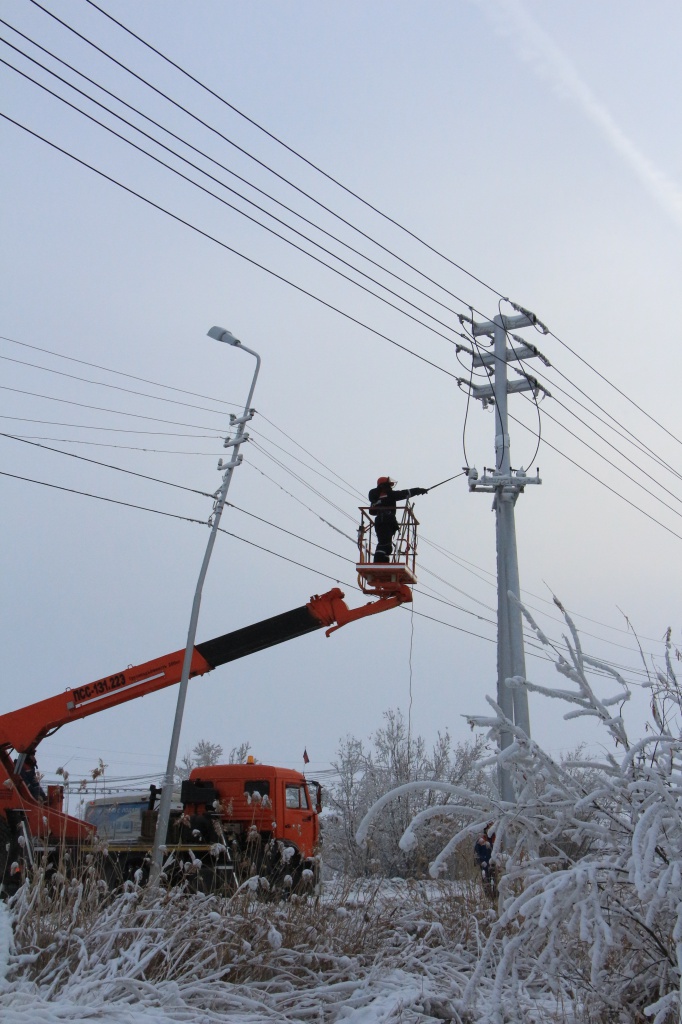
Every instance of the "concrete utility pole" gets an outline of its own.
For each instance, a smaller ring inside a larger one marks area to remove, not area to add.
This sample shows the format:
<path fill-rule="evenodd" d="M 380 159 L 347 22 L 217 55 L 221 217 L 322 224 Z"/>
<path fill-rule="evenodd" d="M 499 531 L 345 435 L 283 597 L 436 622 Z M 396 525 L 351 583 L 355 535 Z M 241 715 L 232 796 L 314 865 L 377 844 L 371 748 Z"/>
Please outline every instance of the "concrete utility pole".
<path fill-rule="evenodd" d="M 240 418 L 230 413 L 230 426 L 236 428 L 236 437 L 224 439 L 224 447 L 232 449 L 230 461 L 219 460 L 218 468 L 223 474 L 222 485 L 216 493 L 209 539 L 196 586 L 190 621 L 166 772 L 160 800 L 150 868 L 150 882 L 158 883 L 163 864 L 163 855 L 170 816 L 174 778 L 181 728 L 195 642 L 203 587 L 234 469 L 241 464 L 243 457 L 239 452 L 240 445 L 250 438 L 243 428 L 252 418 L 255 412 L 251 405 L 261 362 L 260 356 L 223 328 L 214 326 L 208 332 L 209 337 L 241 349 L 256 358 L 256 365 L 244 410 Z"/>
<path fill-rule="evenodd" d="M 493 384 L 471 387 L 472 396 L 482 401 L 484 408 L 491 403 L 495 410 L 495 469 L 485 469 L 481 478 L 475 468 L 468 471 L 469 490 L 494 493 L 493 508 L 496 514 L 497 569 L 498 587 L 497 700 L 506 717 L 530 736 L 530 726 L 527 695 L 525 689 L 507 687 L 506 680 L 515 676 L 525 677 L 525 660 L 521 613 L 515 598 L 520 598 L 520 592 L 514 509 L 518 496 L 528 484 L 541 484 L 538 470 L 536 477 L 527 477 L 523 468 L 511 470 L 507 404 L 509 393 L 546 391 L 535 379 L 525 374 L 510 383 L 507 374 L 507 364 L 540 355 L 536 348 L 520 341 L 511 348 L 507 343 L 508 332 L 536 324 L 533 314 L 508 317 L 500 314 L 491 322 L 473 323 L 472 331 L 475 338 L 483 335 L 492 336 L 494 344 L 493 351 L 479 349 L 473 356 L 473 367 L 492 367 Z M 509 772 L 500 768 L 499 774 L 500 796 L 507 801 L 515 800 Z M 510 745 L 512 737 L 508 731 L 501 736 L 500 744 L 502 749 Z"/>

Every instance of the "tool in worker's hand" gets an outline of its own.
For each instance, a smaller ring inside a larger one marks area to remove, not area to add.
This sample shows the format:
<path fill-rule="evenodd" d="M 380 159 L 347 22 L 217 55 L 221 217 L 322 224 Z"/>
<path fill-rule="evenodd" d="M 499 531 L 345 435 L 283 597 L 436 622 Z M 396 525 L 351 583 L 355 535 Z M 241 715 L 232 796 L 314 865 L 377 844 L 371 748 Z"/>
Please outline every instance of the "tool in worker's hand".
<path fill-rule="evenodd" d="M 428 492 L 438 487 L 442 486 L 442 485 L 465 474 L 463 470 L 462 472 L 455 475 L 432 486 L 426 490 Z"/>

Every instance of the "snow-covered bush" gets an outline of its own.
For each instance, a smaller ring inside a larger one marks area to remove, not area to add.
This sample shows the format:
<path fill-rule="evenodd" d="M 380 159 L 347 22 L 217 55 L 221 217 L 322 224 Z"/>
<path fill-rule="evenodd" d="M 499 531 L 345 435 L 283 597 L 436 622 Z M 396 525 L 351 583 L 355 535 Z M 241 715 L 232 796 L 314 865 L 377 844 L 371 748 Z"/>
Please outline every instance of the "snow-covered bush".
<path fill-rule="evenodd" d="M 387 882 L 371 880 L 333 886 L 324 900 L 292 898 L 274 903 L 263 901 L 247 886 L 233 899 L 174 890 L 145 889 L 129 883 L 123 891 L 90 900 L 83 881 L 60 879 L 51 900 L 45 880 L 36 875 L 8 903 L 13 932 L 6 964 L 0 964 L 0 1000 L 5 1021 L 64 1020 L 103 1019 L 115 1021 L 162 1020 L 167 1024 L 201 1020 L 314 1022 L 318 1024 L 343 1024 L 352 1012 L 372 1021 L 454 1019 L 452 997 L 460 995 L 476 961 L 486 926 L 485 915 L 449 882 Z M 0 949 L 1 953 L 5 907 L 0 903 Z M 153 1007 L 160 1008 L 160 1015 L 145 1013 Z"/>
<path fill-rule="evenodd" d="M 513 741 L 493 759 L 510 772 L 517 800 L 484 802 L 473 794 L 470 810 L 462 800 L 458 811 L 469 816 L 470 824 L 456 831 L 431 862 L 434 877 L 461 843 L 469 843 L 487 816 L 496 820 L 496 858 L 501 872 L 498 914 L 457 1007 L 461 1013 L 474 1012 L 476 1021 L 502 1021 L 516 999 L 558 997 L 589 1020 L 667 1024 L 680 1018 L 682 967 L 682 743 L 678 721 L 682 695 L 672 666 L 669 634 L 662 668 L 650 676 L 652 720 L 636 740 L 628 732 L 622 710 L 630 695 L 626 682 L 614 669 L 584 654 L 572 619 L 566 613 L 568 657 L 554 651 L 556 668 L 569 685 L 551 689 L 517 677 L 507 682 L 571 704 L 565 719 L 598 718 L 610 743 L 601 760 L 558 763 L 510 722 L 491 698 L 492 715 L 471 717 L 472 725 L 488 729 L 488 739 L 497 740 L 504 731 Z M 400 841 L 408 849 L 421 841 L 436 807 L 417 814 Z M 390 793 L 371 810 L 358 829 L 359 842 L 368 835 L 373 818 L 380 817 L 387 803 L 419 785 L 414 783 Z M 456 816 L 457 788 L 444 786 L 451 800 L 442 810 Z M 550 644 L 524 608 L 524 615 L 543 643 Z M 605 697 L 597 693 L 610 681 L 614 690 Z M 492 992 L 484 983 L 494 978 Z"/>
<path fill-rule="evenodd" d="M 415 814 L 442 801 L 437 789 L 407 792 L 389 803 L 386 814 L 377 821 L 369 843 L 362 849 L 355 843 L 355 834 L 361 820 L 371 806 L 386 793 L 415 779 L 443 781 L 488 795 L 490 786 L 488 774 L 477 765 L 483 752 L 484 740 L 453 744 L 448 730 L 439 735 L 430 750 L 422 736 L 411 736 L 401 711 L 388 710 L 384 715 L 384 725 L 371 736 L 369 745 L 354 737 L 347 737 L 340 745 L 333 766 L 340 780 L 332 785 L 326 795 L 327 808 L 323 820 L 323 846 L 325 866 L 345 876 L 427 877 L 429 863 L 451 830 L 452 822 L 442 816 L 433 820 L 428 842 L 417 849 L 400 848 L 399 840 Z"/>

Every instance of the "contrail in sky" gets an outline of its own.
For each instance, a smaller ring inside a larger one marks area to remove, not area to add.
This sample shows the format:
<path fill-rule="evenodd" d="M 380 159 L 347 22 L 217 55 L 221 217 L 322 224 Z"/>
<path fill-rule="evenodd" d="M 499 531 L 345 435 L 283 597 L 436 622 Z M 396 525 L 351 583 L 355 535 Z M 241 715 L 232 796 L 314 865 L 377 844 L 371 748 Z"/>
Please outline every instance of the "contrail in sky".
<path fill-rule="evenodd" d="M 551 80 L 560 92 L 574 100 L 597 127 L 616 152 L 622 157 L 650 194 L 670 217 L 682 227 L 682 189 L 653 163 L 620 128 L 608 110 L 597 98 L 582 78 L 576 68 L 518 0 L 477 0 L 496 30 L 514 38 L 521 56 L 532 64 L 535 70 Z"/>

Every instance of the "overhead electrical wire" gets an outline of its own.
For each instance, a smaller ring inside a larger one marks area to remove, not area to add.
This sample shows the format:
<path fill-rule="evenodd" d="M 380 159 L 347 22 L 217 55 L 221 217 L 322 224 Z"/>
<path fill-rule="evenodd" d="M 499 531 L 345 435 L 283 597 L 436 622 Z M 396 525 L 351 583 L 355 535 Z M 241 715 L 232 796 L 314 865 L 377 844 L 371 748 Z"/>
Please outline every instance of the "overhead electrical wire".
<path fill-rule="evenodd" d="M 0 436 L 39 448 L 43 450 L 59 454 L 105 468 L 183 490 L 203 497 L 214 498 L 213 494 L 146 474 L 85 457 L 72 452 L 65 451 L 30 440 L 24 439 L 8 433 L 0 432 Z"/>
<path fill-rule="evenodd" d="M 39 4 L 36 4 L 36 6 L 40 7 L 44 12 L 48 14 L 52 17 L 57 17 L 53 15 L 52 14 L 52 13 L 48 11 Z M 106 56 L 110 58 L 108 59 L 115 59 L 110 57 L 110 55 L 105 52 L 107 51 L 100 50 L 102 49 L 98 47 L 94 47 L 97 49 Z M 79 33 L 75 33 L 81 38 L 85 41 L 89 43 L 90 45 L 94 45 L 92 43 Z M 56 19 L 59 21 L 67 28 L 71 31 L 76 31 L 74 30 L 64 22 L 61 21 L 61 19 Z M 494 289 L 491 289 L 502 299 L 505 297 L 501 295 L 501 294 Z M 131 69 L 128 69 L 125 65 L 121 65 L 120 62 L 115 62 L 118 63 L 119 63 L 120 66 L 124 68 L 124 70 L 128 71 Z M 147 85 L 151 85 L 143 79 L 139 79 L 141 80 Z M 174 102 L 164 95 L 166 94 L 161 94 L 165 97 L 163 98 L 169 99 L 170 102 Z M 583 360 L 583 362 L 586 362 L 588 366 L 590 365 L 587 361 Z M 655 423 L 659 422 L 654 420 Z M 146 43 L 145 43 L 145 45 L 150 45 Z M 55 58 L 59 60 L 61 58 Z M 139 78 L 141 76 L 135 76 Z M 151 86 L 149 87 L 153 88 L 155 87 Z M 380 211 L 376 211 L 380 213 L 382 212 Z M 135 73 L 131 72 L 129 72 L 133 74 Z M 504 299 L 506 300 L 504 301 L 510 301 L 508 300 Z M 24 38 L 28 38 L 26 37 L 24 36 Z M 164 59 L 168 59 L 166 58 L 164 57 Z M 190 116 L 194 116 L 192 115 L 190 114 Z M 281 143 L 284 145 L 287 145 L 285 144 Z M 300 154 L 296 154 L 299 155 L 300 157 Z M 360 200 L 363 201 L 364 203 L 364 200 Z M 384 216 L 383 214 L 380 215 Z M 126 31 L 128 31 L 127 28 Z M 399 225 L 399 226 L 403 227 L 400 225 Z M 661 425 L 659 424 L 658 424 L 659 426 Z M 231 140 L 226 140 L 229 141 Z M 281 140 L 276 140 L 279 141 Z M 304 159 L 306 158 L 301 158 Z M 320 172 L 323 173 L 325 172 Z M 336 179 L 331 179 L 334 180 Z M 514 307 L 517 308 L 519 307 Z M 561 339 L 556 339 L 559 340 Z M 12 27 L 11 25 L 10 27 Z M 122 27 L 124 27 L 123 25 Z M 37 43 L 36 45 L 38 45 Z M 42 49 L 44 49 L 43 47 Z M 30 57 L 29 59 L 31 59 Z M 182 109 L 184 109 L 183 107 Z M 312 166 L 314 166 L 313 164 Z M 286 178 L 285 180 L 287 180 Z M 294 185 L 293 187 L 295 187 Z M 341 187 L 343 187 L 342 185 Z M 360 198 L 359 196 L 358 198 Z M 371 205 L 370 203 L 369 205 Z M 590 368 L 592 368 L 591 366 Z M 34 1 L 35 3 L 35 0 Z M 152 48 L 153 50 L 153 47 Z"/>
<path fill-rule="evenodd" d="M 211 401 L 217 404 L 238 405 L 214 396 L 209 396 L 131 374 L 74 357 L 69 355 L 15 339 L 1 334 L 0 339 L 23 347 L 27 347 L 61 359 L 78 363 L 116 375 L 121 376 L 158 387 L 162 389 L 181 393 Z M 343 483 L 348 488 L 361 497 L 365 497 L 357 489 L 311 452 L 292 437 L 270 418 L 259 411 L 259 418 L 268 423 L 292 443 Z M 168 436 L 196 436 L 194 435 L 172 435 Z M 205 435 L 212 438 L 215 434 Z M 59 425 L 72 426 L 68 424 L 56 424 Z M 101 429 L 116 429 L 114 428 L 97 428 Z M 241 404 L 236 407 L 241 408 Z"/>
<path fill-rule="evenodd" d="M 246 514 L 262 522 L 267 525 L 296 538 L 297 539 L 327 553 L 346 560 L 346 556 L 337 552 L 329 551 L 328 547 L 324 547 L 310 540 L 269 521 L 237 506 L 229 503 L 236 510 Z M 123 502 L 116 499 L 107 499 L 100 496 L 66 487 L 58 485 L 49 484 L 43 481 L 38 481 L 34 479 L 25 477 L 20 477 L 16 474 L 3 473 L 5 475 L 35 483 L 40 483 L 50 487 L 55 487 L 60 490 L 109 501 L 114 503 L 147 511 L 161 511 L 147 508 L 149 507 L 137 505 L 127 502 Z M 434 597 L 428 593 L 423 595 L 429 599 L 435 600 L 448 606 L 456 610 L 473 615 L 480 621 L 485 621 L 494 624 L 494 620 L 487 619 L 476 612 L 456 604 L 444 598 Z M 107 468 L 130 473 L 135 476 L 143 476 L 155 482 L 167 484 L 171 482 L 154 478 L 118 467 L 92 460 L 85 460 Z M 203 492 L 198 492 L 193 489 L 184 487 L 182 485 L 172 484 L 170 486 L 178 486 L 182 489 L 191 491 L 207 497 L 213 497 Z M 204 521 L 192 519 L 190 517 L 173 515 L 172 517 L 191 522 L 197 522 L 201 523 Z M 247 543 L 254 543 L 231 533 L 231 531 L 221 530 Z M 55 449 L 46 449 L 60 454 L 71 455 L 72 453 L 61 452 Z M 631 652 L 636 653 L 633 649 L 617 644 L 616 646 L 623 647 Z M 255 546 L 266 551 L 270 551 L 257 544 Z M 448 585 L 448 581 L 442 579 L 442 577 L 437 577 Z M 632 671 L 629 666 L 616 666 L 618 667 L 627 668 Z M 466 597 L 472 597 L 464 592 Z M 606 642 L 612 643 L 614 642 L 606 640 Z M 161 513 L 167 515 L 171 515 L 168 513 Z M 554 644 L 559 644 L 555 640 Z M 41 448 L 46 446 L 37 446 Z M 609 664 L 615 664 L 609 661 Z M 597 638 L 602 640 L 605 638 Z M 353 538 L 346 538 L 351 540 Z M 303 564 L 296 562 L 296 564 Z M 461 588 L 454 588 L 458 590 Z M 494 611 L 494 609 L 489 610 Z"/>
<path fill-rule="evenodd" d="M 645 485 L 634 479 L 628 472 L 617 465 L 563 423 L 545 408 L 544 413 L 546 417 L 559 426 L 613 468 L 629 479 L 631 483 L 646 491 L 655 500 L 661 503 L 676 515 L 682 515 L 682 513 L 675 509 L 661 498 Z M 682 502 L 681 498 L 666 487 L 658 480 L 640 466 L 595 430 L 588 425 L 588 429 L 643 475 L 649 479 L 678 502 Z M 562 403 L 559 403 L 568 413 L 585 425 L 582 420 Z"/>
<path fill-rule="evenodd" d="M 328 525 L 332 526 L 332 528 L 337 529 L 337 528 L 333 526 L 333 524 L 328 523 L 328 521 L 324 520 L 323 517 L 319 517 L 323 522 L 327 522 L 327 524 Z M 158 382 L 152 381 L 148 381 L 148 383 L 151 383 L 155 385 L 155 386 L 159 386 L 163 387 L 165 385 L 158 385 Z M 320 460 L 317 460 L 315 456 L 311 453 L 308 453 L 310 457 L 315 459 L 316 461 L 320 462 Z M 117 371 L 110 371 L 110 368 L 101 367 L 101 369 L 103 369 L 107 370 L 111 372 L 119 372 Z M 314 471 L 314 467 L 306 466 L 306 468 L 311 469 Z M 612 628 L 614 627 L 610 627 L 606 624 L 601 624 L 607 626 L 607 628 Z M 98 384 L 102 382 L 89 382 L 92 383 Z M 327 481 L 329 481 L 329 478 L 323 476 Z M 426 569 L 426 567 L 425 566 L 425 571 L 430 572 L 430 570 Z M 296 443 L 293 439 L 289 439 L 292 440 L 292 443 Z M 319 492 L 317 492 L 319 497 L 320 496 L 321 496 Z M 612 641 L 605 641 L 608 642 L 612 643 Z M 291 454 L 289 453 L 284 453 L 289 455 Z M 320 464 L 324 465 L 324 462 Z M 330 468 L 328 467 L 324 467 L 328 469 Z M 348 536 L 344 534 L 344 536 L 346 536 L 347 537 Z M 280 447 L 281 450 L 281 446 L 277 446 Z M 448 583 L 448 585 L 452 585 L 450 584 Z M 458 589 L 460 588 L 456 588 L 454 589 Z M 276 426 L 275 424 L 272 425 Z M 343 534 L 343 531 L 339 531 L 342 532 Z M 437 577 L 437 574 L 433 574 L 436 575 Z M 447 581 L 443 581 L 446 582 L 447 584 Z M 330 472 L 332 472 L 331 469 Z M 35 364 L 30 364 L 33 365 Z M 651 639 L 653 638 L 648 638 Z"/>
<path fill-rule="evenodd" d="M 209 430 L 213 428 L 150 416 L 142 414 L 102 407 L 80 402 L 70 399 L 66 399 L 0 384 L 0 389 L 14 393 L 26 395 L 56 402 L 93 410 L 155 422 L 187 427 L 194 427 L 199 430 Z M 223 437 L 224 431 L 219 428 L 215 428 L 216 437 Z"/>
<path fill-rule="evenodd" d="M 100 432 L 128 433 L 154 436 L 187 437 L 195 440 L 203 438 L 220 439 L 221 435 L 219 431 L 209 434 L 189 434 L 165 431 L 149 431 L 136 429 L 104 427 L 99 425 L 65 423 L 61 421 L 54 421 L 0 414 L 0 419 L 66 427 L 73 429 L 85 429 Z M 136 414 L 120 411 L 120 415 L 134 416 Z M 64 399 L 65 404 L 71 404 Z"/>
<path fill-rule="evenodd" d="M 184 402 L 126 388 L 65 373 L 64 372 L 7 356 L 0 355 L 0 358 L 22 365 L 95 385 L 111 388 L 144 397 L 175 404 L 212 412 L 217 411 L 206 407 Z M 586 441 L 575 434 L 550 412 L 545 410 L 547 416 L 593 452 L 626 477 L 634 484 L 647 493 L 675 514 L 680 515 L 675 509 L 644 485 L 630 476 L 627 472 L 611 462 L 608 458 L 598 451 Z M 659 481 L 617 448 L 593 428 L 588 428 L 602 441 L 624 458 L 640 472 L 646 476 L 659 486 L 678 502 L 682 500 Z M 562 402 L 556 398 L 557 403 L 575 418 L 580 418 Z M 276 442 L 270 442 L 277 447 Z M 52 396 L 39 396 L 49 398 Z"/>
<path fill-rule="evenodd" d="M 56 438 L 51 436 L 35 435 L 13 435 L 23 440 L 34 441 L 51 441 L 57 443 L 63 443 L 107 448 L 141 452 L 152 454 L 194 456 L 208 457 L 214 459 L 214 452 L 197 452 L 151 448 L 147 447 L 115 444 L 103 442 L 88 441 L 80 439 L 66 438 Z"/>
<path fill-rule="evenodd" d="M 452 344 L 457 344 L 452 338 L 414 316 L 410 313 L 325 261 L 240 208 L 204 186 L 104 123 L 1 58 L 1 62 L 77 112 L 183 180 L 281 240 L 314 261 L 416 323 Z M 287 228 L 386 291 L 454 333 L 459 333 L 449 325 L 407 299 L 336 254 L 322 246 L 286 223 Z M 184 162 L 222 187 L 229 188 L 220 180 L 141 130 L 109 109 L 105 108 L 110 113 Z M 271 214 L 267 214 L 280 223 L 285 223 Z M 99 102 L 87 96 L 93 102 Z M 74 86 L 70 87 L 81 92 Z"/>
<path fill-rule="evenodd" d="M 457 380 L 456 376 L 441 366 L 400 343 L 348 313 L 344 311 L 280 274 L 255 260 L 145 196 L 85 161 L 6 114 L 0 111 L 0 117 L 13 124 L 35 138 L 71 159 L 82 166 L 137 198 L 203 237 L 265 272 L 329 309 L 417 359 L 453 379 Z"/>
<path fill-rule="evenodd" d="M 176 488 L 208 498 L 212 498 L 216 495 L 197 490 L 180 484 L 144 474 L 124 468 L 84 457 L 30 441 L 26 441 L 13 435 L 0 432 L 0 436 L 13 440 L 20 441 L 45 450 L 70 457 L 112 470 Z M 233 508 L 237 511 L 325 552 L 347 560 L 345 555 L 329 550 L 328 546 L 319 545 L 311 540 L 284 528 L 231 502 L 226 502 L 226 505 Z M 443 601 L 452 607 L 470 614 L 476 614 L 451 602 Z M 343 533 L 344 537 L 354 543 L 354 539 Z"/>
<path fill-rule="evenodd" d="M 290 146 L 240 110 L 145 40 L 120 21 L 91 0 L 86 0 L 89 4 L 177 70 L 271 139 L 351 196 L 380 216 L 394 225 L 435 254 L 499 297 L 503 298 L 500 292 L 480 278 L 433 247 L 398 221 L 382 211 Z"/>
<path fill-rule="evenodd" d="M 282 182 L 373 244 L 445 292 L 467 307 L 468 303 L 449 289 L 434 280 L 367 233 L 300 187 L 220 131 L 151 83 L 70 25 L 35 0 L 29 1 L 107 59 L 207 129 Z"/>
<path fill-rule="evenodd" d="M 594 474 L 589 471 L 581 464 L 573 459 L 550 442 L 545 438 L 545 444 L 560 455 L 577 468 L 590 477 L 606 489 L 669 533 L 678 539 L 682 540 L 682 536 L 647 512 L 620 492 L 613 488 Z M 513 420 L 525 430 L 531 430 L 523 422 L 513 415 L 509 414 L 509 418 Z"/>
<path fill-rule="evenodd" d="M 306 241 L 421 313 L 460 337 L 465 336 L 451 325 L 440 319 L 375 278 L 282 219 L 205 170 L 152 135 L 146 132 L 50 69 L 5 39 L 0 39 L 5 44 L 52 76 L 144 137 L 240 199 Z M 238 207 L 211 192 L 157 157 L 71 102 L 8 62 L 0 58 L 0 62 L 82 115 L 156 162 L 160 164 L 236 212 L 292 246 L 322 265 L 362 288 L 370 294 L 408 316 L 406 312 L 347 276 Z M 431 301 L 457 316 L 457 311 L 393 271 L 367 256 L 344 241 L 295 211 L 267 193 L 263 193 L 271 200 L 305 221 L 340 245 L 355 253 L 401 283 L 414 290 Z M 209 161 L 233 176 L 233 171 L 206 153 L 147 116 L 137 108 L 115 97 L 120 102 L 140 116 L 149 121 Z M 115 95 L 68 64 L 70 69 L 110 95 Z M 454 343 L 452 339 L 413 317 L 409 317 L 422 326 L 431 330 L 451 343 Z M 63 63 L 59 57 L 40 46 L 54 59 Z M 245 181 L 240 175 L 234 175 Z"/>
<path fill-rule="evenodd" d="M 183 401 L 176 398 L 168 398 L 164 396 L 156 395 L 100 381 L 93 380 L 38 364 L 16 359 L 5 355 L 0 355 L 0 359 L 81 382 L 115 390 L 136 396 L 164 402 L 198 410 L 205 411 L 219 415 L 223 414 L 223 410 L 206 407 Z M 238 403 L 225 403 L 238 408 Z"/>
<path fill-rule="evenodd" d="M 168 64 L 286 150 L 368 208 L 398 228 L 427 249 L 450 264 L 494 294 L 501 301 L 511 301 L 496 288 L 435 248 L 396 219 L 387 214 L 344 184 L 294 148 L 242 111 L 147 41 L 92 0 L 85 0 L 88 4 L 119 27 Z M 615 385 L 613 381 L 598 370 L 553 331 L 548 331 L 550 335 L 601 379 L 618 393 L 676 442 L 682 445 L 682 440 Z M 35 0 L 31 1 L 45 11 Z"/>
<path fill-rule="evenodd" d="M 38 445 L 31 442 L 26 442 L 36 447 L 59 454 L 70 456 L 99 466 L 184 490 L 205 497 L 212 498 L 214 495 L 158 478 L 95 460 L 89 459 L 43 445 Z M 330 551 L 328 547 L 317 544 L 309 539 L 304 537 L 244 509 L 228 501 L 229 506 L 242 513 L 284 533 L 327 553 L 346 560 L 346 556 L 337 552 Z M 495 620 L 490 620 L 473 611 L 439 596 L 433 597 L 427 594 L 426 596 L 467 614 L 472 614 L 480 620 L 495 624 Z M 478 600 L 440 576 L 425 568 L 422 570 L 476 602 Z M 597 637 L 605 642 L 610 643 L 628 650 L 632 651 L 633 649 L 604 638 Z M 12 440 L 23 440 L 12 435 L 0 434 L 0 435 Z M 497 610 L 485 604 L 486 609 L 494 613 Z M 343 533 L 344 537 L 353 543 L 353 538 Z"/>
<path fill-rule="evenodd" d="M 471 336 L 474 341 L 474 342 L 477 346 L 477 342 L 474 336 L 473 335 Z M 522 370 L 518 372 L 522 373 L 522 374 L 527 377 L 527 373 L 526 375 L 524 370 L 523 372 Z M 540 432 L 539 434 L 538 445 L 540 442 Z M 537 403 L 537 398 L 536 400 L 536 405 Z M 530 381 L 530 378 L 527 379 Z M 156 397 L 160 397 L 158 396 L 153 396 Z M 164 400 L 168 400 L 166 399 L 161 399 Z M 535 393 L 534 391 L 534 395 L 535 397 Z M 535 462 L 535 458 L 534 456 L 534 460 Z M 111 385 L 110 385 L 108 386 L 113 386 Z M 373 292 L 372 294 L 374 294 Z M 423 326 L 425 326 L 424 324 Z M 598 436 L 600 436 L 599 434 Z M 665 502 L 664 504 L 666 504 Z M 603 441 L 603 438 L 602 439 Z"/>
<path fill-rule="evenodd" d="M 310 458 L 311 458 L 325 466 L 330 472 L 333 472 L 330 467 L 327 467 L 326 464 L 322 463 L 321 460 L 317 460 L 315 456 L 303 449 Z M 166 387 L 168 385 L 160 385 L 158 382 L 154 381 L 147 381 L 147 383 L 151 383 L 155 385 L 156 386 L 162 387 Z M 335 529 L 337 528 L 327 520 L 325 520 L 322 516 L 318 516 L 318 518 L 320 518 L 329 525 L 330 525 Z M 100 367 L 99 369 L 105 370 L 106 371 L 116 373 L 120 373 L 117 371 L 112 371 L 111 368 L 106 368 Z M 604 626 L 607 628 L 613 629 L 614 628 L 607 625 L 609 624 L 597 624 L 600 625 Z M 289 435 L 287 435 L 292 442 L 293 443 L 298 443 Z M 314 467 L 306 466 L 306 468 L 311 469 L 314 471 Z M 437 577 L 437 573 L 432 573 L 434 574 L 436 578 L 440 579 L 442 578 Z M 285 451 L 285 454 L 289 455 L 291 457 L 291 453 L 287 453 L 286 454 L 286 450 L 280 450 Z M 445 582 L 445 583 L 450 586 L 454 586 L 451 584 L 447 583 L 447 581 L 442 581 Z M 100 382 L 89 382 L 95 384 L 102 383 Z M 432 571 L 425 567 L 426 572 L 430 571 Z M 323 477 L 326 479 L 329 481 L 329 477 Z M 427 539 L 425 543 L 429 543 Z M 347 535 L 343 536 L 347 538 L 348 540 Z M 443 551 L 443 550 L 440 546 L 440 550 Z M 272 425 L 276 427 L 276 426 L 277 425 L 273 424 Z M 268 474 L 262 474 L 266 476 Z M 458 590 L 460 589 L 458 588 L 454 588 Z M 218 400 L 216 399 L 210 399 L 213 400 Z M 437 544 L 435 547 L 438 548 Z M 613 642 L 611 641 L 605 641 L 608 642 Z M 652 638 L 647 638 L 650 639 L 654 639 Z M 133 375 L 129 375 L 127 376 L 131 376 Z M 261 471 L 259 470 L 259 472 L 263 472 Z M 57 353 L 54 353 L 54 354 L 58 354 Z M 65 357 L 69 358 L 68 356 Z M 470 598 L 470 595 L 466 595 L 469 596 Z M 62 353 L 58 353 L 59 354 L 61 354 Z M 350 486 L 350 484 L 347 485 Z M 23 360 L 18 360 L 21 361 Z M 211 436 L 213 435 L 208 435 Z M 292 457 L 295 458 L 297 457 Z M 473 573 L 476 574 L 478 573 Z M 628 631 L 623 631 L 626 632 Z"/>
<path fill-rule="evenodd" d="M 655 521 L 655 520 L 654 519 L 654 521 Z"/>
<path fill-rule="evenodd" d="M 121 387 L 65 373 L 61 371 L 20 360 L 16 360 L 6 356 L 0 355 L 0 359 L 4 359 L 16 363 L 94 385 L 112 388 L 134 395 L 209 412 L 220 413 L 220 411 L 203 406 L 199 406 L 181 401 Z M 318 470 L 310 466 L 295 456 L 288 453 L 290 457 L 335 486 L 341 487 L 342 485 L 327 477 Z M 251 434 L 260 436 L 262 441 L 273 445 L 282 451 L 287 451 L 272 440 L 253 428 L 251 428 Z M 67 401 L 52 396 L 38 395 L 34 393 L 34 397 L 41 397 L 59 401 Z M 131 413 L 121 413 L 115 410 L 105 410 L 127 415 L 136 415 Z"/>
<path fill-rule="evenodd" d="M 156 386 L 164 389 L 181 393 L 211 401 L 241 408 L 240 404 L 227 401 L 223 399 L 216 398 L 166 384 L 161 384 L 153 380 L 108 367 L 33 344 L 4 335 L 0 335 L 0 339 L 22 347 L 28 348 L 62 359 L 74 362 L 112 374 Z"/>
<path fill-rule="evenodd" d="M 170 518 L 204 526 L 208 526 L 206 521 L 137 504 L 107 497 L 76 489 L 39 480 L 25 476 L 0 470 L 0 475 L 62 491 L 72 494 L 161 515 Z M 274 556 L 336 583 L 352 589 L 359 590 L 357 586 L 340 580 L 338 576 L 333 576 L 282 554 L 232 532 L 222 527 L 218 527 L 218 531 L 242 542 L 263 552 Z M 435 619 L 430 616 L 415 612 L 416 615 L 430 619 L 455 630 L 483 639 L 489 642 L 495 642 L 490 638 L 470 631 L 450 623 Z"/>

